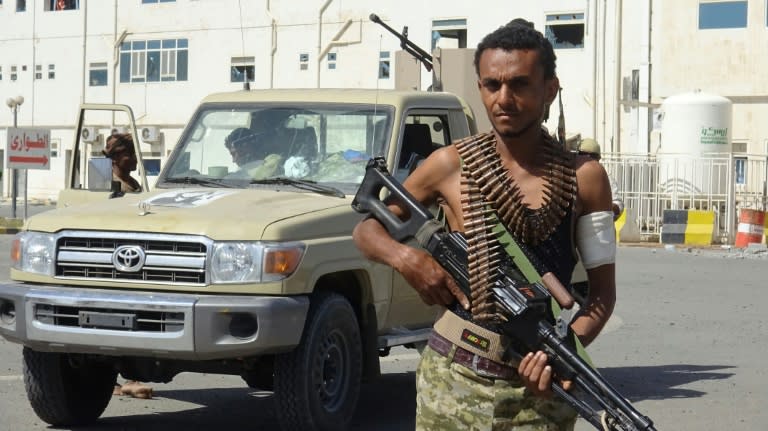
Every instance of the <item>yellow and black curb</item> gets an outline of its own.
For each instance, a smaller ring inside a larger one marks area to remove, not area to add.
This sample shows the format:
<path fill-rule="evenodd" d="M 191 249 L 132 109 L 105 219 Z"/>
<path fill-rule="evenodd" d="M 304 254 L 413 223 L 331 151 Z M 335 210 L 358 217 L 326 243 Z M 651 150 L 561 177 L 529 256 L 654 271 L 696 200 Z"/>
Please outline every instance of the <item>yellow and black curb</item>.
<path fill-rule="evenodd" d="M 713 243 L 715 216 L 714 211 L 692 210 L 664 210 L 661 234 L 661 242 L 665 244 L 708 245 Z"/>

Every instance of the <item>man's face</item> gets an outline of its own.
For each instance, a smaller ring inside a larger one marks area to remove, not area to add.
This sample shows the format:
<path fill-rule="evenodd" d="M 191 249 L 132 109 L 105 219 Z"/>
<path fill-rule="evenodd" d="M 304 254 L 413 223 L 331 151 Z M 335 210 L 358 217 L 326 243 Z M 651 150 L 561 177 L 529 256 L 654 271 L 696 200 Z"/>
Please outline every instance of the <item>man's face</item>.
<path fill-rule="evenodd" d="M 478 63 L 479 77 L 478 82 L 481 98 L 493 127 L 502 138 L 516 138 L 532 130 L 537 130 L 543 118 L 545 107 L 553 101 L 559 87 L 557 78 L 545 79 L 543 68 L 539 61 L 539 53 L 534 50 L 517 50 L 507 51 L 500 49 L 487 49 L 482 53 Z"/>
<path fill-rule="evenodd" d="M 237 166 L 241 166 L 253 160 L 254 158 L 253 150 L 250 145 L 244 144 L 239 145 L 227 145 L 227 148 L 230 153 L 232 160 Z"/>

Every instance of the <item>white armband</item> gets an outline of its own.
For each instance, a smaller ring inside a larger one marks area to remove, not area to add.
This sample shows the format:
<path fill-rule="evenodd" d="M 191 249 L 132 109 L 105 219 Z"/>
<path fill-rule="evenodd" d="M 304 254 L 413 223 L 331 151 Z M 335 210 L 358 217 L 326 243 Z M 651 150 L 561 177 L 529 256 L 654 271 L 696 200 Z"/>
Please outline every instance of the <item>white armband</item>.
<path fill-rule="evenodd" d="M 616 246 L 616 239 L 615 228 L 613 222 L 613 213 L 610 211 L 603 211 L 587 214 L 582 216 L 577 220 L 576 231 L 576 245 L 585 268 L 590 269 L 615 262 Z"/>

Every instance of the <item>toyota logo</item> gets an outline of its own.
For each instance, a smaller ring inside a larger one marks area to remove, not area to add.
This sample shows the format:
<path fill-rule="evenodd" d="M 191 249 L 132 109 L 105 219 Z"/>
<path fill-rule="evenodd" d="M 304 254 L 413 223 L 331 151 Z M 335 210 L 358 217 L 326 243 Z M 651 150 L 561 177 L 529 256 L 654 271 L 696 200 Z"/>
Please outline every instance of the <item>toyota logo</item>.
<path fill-rule="evenodd" d="M 124 245 L 116 248 L 112 256 L 112 262 L 117 270 L 125 272 L 138 272 L 144 265 L 146 256 L 142 247 L 133 245 Z"/>

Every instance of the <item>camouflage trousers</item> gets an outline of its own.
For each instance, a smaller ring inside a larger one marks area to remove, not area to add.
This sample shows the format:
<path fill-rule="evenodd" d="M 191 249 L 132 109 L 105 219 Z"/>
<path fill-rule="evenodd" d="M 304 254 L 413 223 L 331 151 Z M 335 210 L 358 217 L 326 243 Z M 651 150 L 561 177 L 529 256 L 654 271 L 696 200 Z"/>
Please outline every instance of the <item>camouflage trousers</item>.
<path fill-rule="evenodd" d="M 576 419 L 576 412 L 567 404 L 556 398 L 548 400 L 533 396 L 525 388 L 519 378 L 509 380 L 493 379 L 480 376 L 467 367 L 454 363 L 447 357 L 442 356 L 428 346 L 424 350 L 416 375 L 417 402 L 416 423 L 416 431 L 505 431 L 510 430 L 523 431 L 550 431 L 573 430 Z"/>

